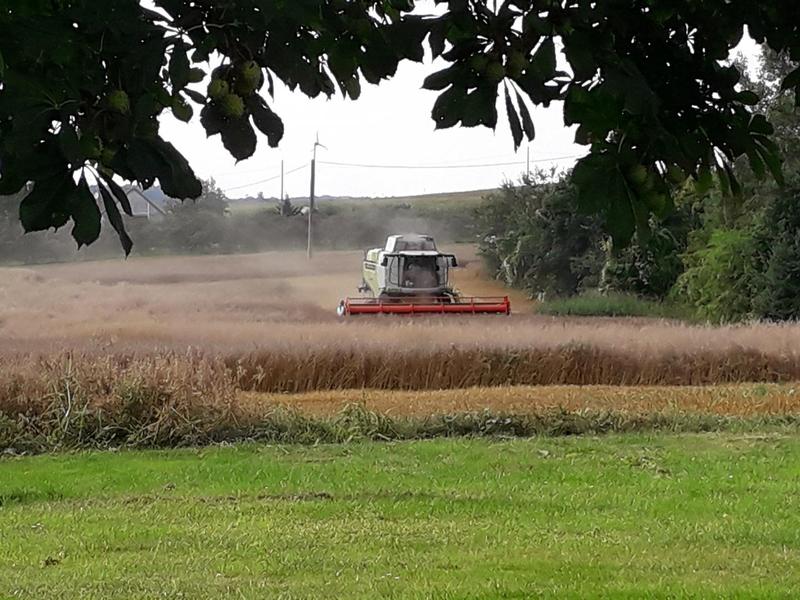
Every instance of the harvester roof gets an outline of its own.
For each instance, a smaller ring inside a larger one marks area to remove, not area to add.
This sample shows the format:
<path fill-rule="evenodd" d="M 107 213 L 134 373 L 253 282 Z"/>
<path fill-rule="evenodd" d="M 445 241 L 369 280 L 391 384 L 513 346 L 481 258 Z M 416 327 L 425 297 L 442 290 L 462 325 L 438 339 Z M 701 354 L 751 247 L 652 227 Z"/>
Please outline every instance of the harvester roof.
<path fill-rule="evenodd" d="M 414 234 L 403 234 L 401 235 L 393 235 L 388 237 L 385 250 L 391 253 L 417 251 L 436 252 L 437 248 L 434 238 L 428 235 Z"/>

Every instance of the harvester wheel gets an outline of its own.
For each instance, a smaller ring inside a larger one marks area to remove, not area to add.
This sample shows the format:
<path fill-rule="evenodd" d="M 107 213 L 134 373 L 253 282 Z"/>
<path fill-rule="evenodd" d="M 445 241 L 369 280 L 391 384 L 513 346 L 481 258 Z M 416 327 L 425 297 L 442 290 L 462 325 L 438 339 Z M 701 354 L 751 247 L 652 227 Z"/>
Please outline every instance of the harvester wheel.
<path fill-rule="evenodd" d="M 336 312 L 338 317 L 342 318 L 342 317 L 346 316 L 346 305 L 344 300 L 341 300 L 337 308 Z"/>

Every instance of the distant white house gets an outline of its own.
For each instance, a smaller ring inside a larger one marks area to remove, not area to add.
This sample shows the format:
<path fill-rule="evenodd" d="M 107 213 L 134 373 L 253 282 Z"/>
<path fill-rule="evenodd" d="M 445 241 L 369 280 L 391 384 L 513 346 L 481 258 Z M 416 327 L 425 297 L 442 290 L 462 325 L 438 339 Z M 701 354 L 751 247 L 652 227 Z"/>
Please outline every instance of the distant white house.
<path fill-rule="evenodd" d="M 167 199 L 164 195 L 159 197 L 153 196 L 149 196 L 144 193 L 137 187 L 130 187 L 125 191 L 131 205 L 131 210 L 134 217 L 143 218 L 150 220 L 159 220 L 166 216 L 168 207 L 167 204 Z"/>

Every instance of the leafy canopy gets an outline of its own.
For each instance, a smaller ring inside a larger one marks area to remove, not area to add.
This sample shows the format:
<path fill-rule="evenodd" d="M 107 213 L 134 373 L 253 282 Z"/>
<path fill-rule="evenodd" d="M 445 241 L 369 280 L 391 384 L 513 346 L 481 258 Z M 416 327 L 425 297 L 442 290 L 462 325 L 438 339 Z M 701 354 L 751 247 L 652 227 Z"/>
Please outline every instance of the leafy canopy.
<path fill-rule="evenodd" d="M 434 0 L 440 10 L 421 15 L 428 4 L 406 0 L 152 0 L 153 11 L 134 0 L 5 0 L 0 9 L 0 194 L 12 194 L 32 185 L 19 210 L 23 225 L 29 232 L 71 224 L 78 245 L 92 243 L 100 233 L 101 212 L 89 186 L 99 184 L 102 207 L 128 252 L 131 246 L 120 211 L 129 209 L 114 175 L 147 187 L 158 180 L 165 193 L 178 198 L 198 197 L 202 187 L 185 158 L 160 135 L 158 118 L 165 110 L 188 122 L 197 109 L 208 136 L 219 136 L 230 153 L 240 161 L 254 154 L 259 129 L 273 147 L 279 143 L 285 129 L 271 102 L 276 79 L 311 97 L 338 93 L 357 99 L 363 81 L 375 84 L 394 75 L 401 60 L 423 61 L 427 50 L 446 66 L 426 79 L 424 87 L 441 92 L 431 112 L 437 127 L 497 125 L 499 103 L 507 112 L 515 146 L 536 135 L 529 107 L 563 100 L 566 123 L 577 126 L 576 140 L 592 150 L 574 169 L 582 209 L 603 213 L 614 236 L 625 242 L 637 228 L 645 232 L 650 214 L 663 215 L 671 210 L 671 187 L 690 177 L 707 187 L 714 171 L 727 192 L 736 193 L 739 185 L 729 165 L 746 155 L 756 175 L 782 178 L 779 150 L 772 140 L 773 126 L 749 108 L 759 102 L 758 94 L 739 86 L 740 73 L 727 59 L 747 28 L 757 41 L 800 60 L 800 4 L 786 1 L 714 0 L 500 0 L 495 11 L 480 0 Z M 222 58 L 209 86 L 203 86 L 212 56 Z M 783 81 L 784 88 L 800 87 L 800 71 L 793 71 Z"/>

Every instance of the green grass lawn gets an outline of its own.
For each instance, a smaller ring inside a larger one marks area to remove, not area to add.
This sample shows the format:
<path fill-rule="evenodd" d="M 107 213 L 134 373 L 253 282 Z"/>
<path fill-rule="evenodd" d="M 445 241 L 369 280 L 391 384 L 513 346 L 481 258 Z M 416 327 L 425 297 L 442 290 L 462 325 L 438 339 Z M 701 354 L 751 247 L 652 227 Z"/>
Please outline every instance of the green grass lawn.
<path fill-rule="evenodd" d="M 535 596 L 675 597 L 725 595 L 743 597 L 796 596 L 800 590 L 800 437 L 777 434 L 641 435 L 497 441 L 458 439 L 387 444 L 373 443 L 310 447 L 249 446 L 177 451 L 79 454 L 0 459 L 0 598 L 528 598 Z"/>

